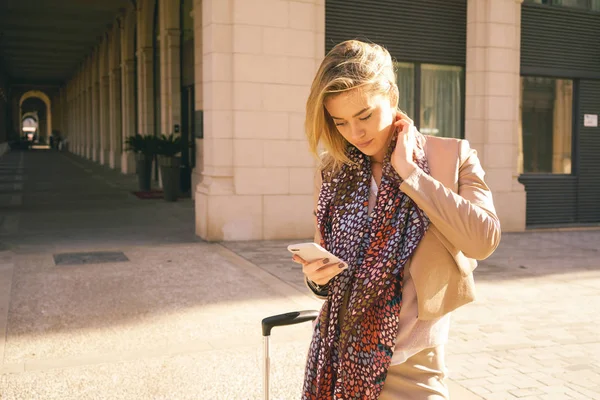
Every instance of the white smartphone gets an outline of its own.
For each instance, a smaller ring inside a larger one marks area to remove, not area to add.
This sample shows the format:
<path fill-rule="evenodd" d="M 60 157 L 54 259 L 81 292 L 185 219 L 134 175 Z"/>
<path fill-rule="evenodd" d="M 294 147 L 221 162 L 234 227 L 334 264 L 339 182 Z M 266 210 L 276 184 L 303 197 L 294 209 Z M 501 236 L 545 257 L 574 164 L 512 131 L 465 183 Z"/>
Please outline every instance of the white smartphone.
<path fill-rule="evenodd" d="M 292 253 L 297 255 L 307 262 L 312 262 L 320 259 L 329 258 L 329 264 L 339 263 L 343 263 L 345 265 L 344 269 L 348 267 L 347 263 L 328 251 L 318 244 L 313 242 L 307 242 L 305 243 L 293 244 L 288 246 L 288 250 Z"/>

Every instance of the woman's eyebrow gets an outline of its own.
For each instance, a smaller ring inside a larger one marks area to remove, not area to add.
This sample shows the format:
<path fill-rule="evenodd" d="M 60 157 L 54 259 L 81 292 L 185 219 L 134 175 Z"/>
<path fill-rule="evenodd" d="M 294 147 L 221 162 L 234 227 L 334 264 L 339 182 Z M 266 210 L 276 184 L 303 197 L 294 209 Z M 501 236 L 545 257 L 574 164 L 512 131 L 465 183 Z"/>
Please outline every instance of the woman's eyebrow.
<path fill-rule="evenodd" d="M 367 107 L 363 109 L 358 112 L 351 117 L 356 117 L 366 111 L 369 110 L 370 107 Z M 332 119 L 338 119 L 340 120 L 344 118 L 342 118 L 331 116 Z"/>

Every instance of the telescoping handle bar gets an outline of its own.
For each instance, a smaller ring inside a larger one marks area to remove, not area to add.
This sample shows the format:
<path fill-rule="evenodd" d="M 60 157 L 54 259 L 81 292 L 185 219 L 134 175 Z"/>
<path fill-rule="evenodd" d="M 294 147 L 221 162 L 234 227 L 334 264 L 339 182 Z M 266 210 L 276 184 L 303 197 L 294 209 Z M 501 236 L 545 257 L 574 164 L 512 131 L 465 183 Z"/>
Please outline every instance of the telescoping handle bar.
<path fill-rule="evenodd" d="M 292 325 L 315 320 L 318 316 L 319 312 L 316 310 L 307 310 L 303 311 L 298 311 L 281 314 L 268 317 L 262 320 L 262 325 L 264 360 L 264 381 L 263 383 L 264 399 L 269 400 L 269 382 L 270 368 L 269 345 L 269 339 L 271 331 L 274 327 Z"/>
<path fill-rule="evenodd" d="M 263 336 L 270 336 L 272 328 L 280 326 L 292 325 L 309 321 L 315 320 L 318 316 L 319 311 L 315 310 L 307 310 L 303 311 L 298 311 L 281 314 L 265 318 L 262 321 L 262 332 Z"/>

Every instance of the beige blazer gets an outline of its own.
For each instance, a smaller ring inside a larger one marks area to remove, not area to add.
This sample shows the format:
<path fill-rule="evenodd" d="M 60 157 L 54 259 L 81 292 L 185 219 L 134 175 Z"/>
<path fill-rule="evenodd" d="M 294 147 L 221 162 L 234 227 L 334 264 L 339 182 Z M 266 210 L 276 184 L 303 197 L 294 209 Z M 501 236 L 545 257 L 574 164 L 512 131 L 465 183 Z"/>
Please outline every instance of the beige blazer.
<path fill-rule="evenodd" d="M 473 272 L 477 265 L 476 260 L 482 260 L 490 256 L 497 247 L 500 241 L 501 232 L 499 220 L 496 214 L 490 189 L 484 182 L 484 173 L 475 150 L 471 149 L 467 141 L 463 140 L 425 136 L 425 151 L 430 170 L 430 176 L 418 169 L 401 183 L 401 190 L 413 199 L 429 218 L 431 223 L 412 257 L 409 268 L 416 289 L 419 319 L 426 320 L 438 318 L 475 299 L 475 290 Z M 320 190 L 321 181 L 317 178 L 317 184 Z M 316 242 L 320 239 L 317 231 Z"/>

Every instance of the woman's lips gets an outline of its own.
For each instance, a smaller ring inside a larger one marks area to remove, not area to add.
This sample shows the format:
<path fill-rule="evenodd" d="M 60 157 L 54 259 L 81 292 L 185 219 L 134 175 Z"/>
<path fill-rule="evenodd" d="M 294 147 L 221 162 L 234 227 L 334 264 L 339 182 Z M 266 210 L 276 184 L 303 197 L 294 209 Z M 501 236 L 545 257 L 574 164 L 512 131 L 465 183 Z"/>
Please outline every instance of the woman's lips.
<path fill-rule="evenodd" d="M 356 144 L 357 147 L 362 147 L 362 148 L 366 147 L 371 144 L 374 139 L 372 139 L 370 140 L 365 142 L 359 143 Z"/>

